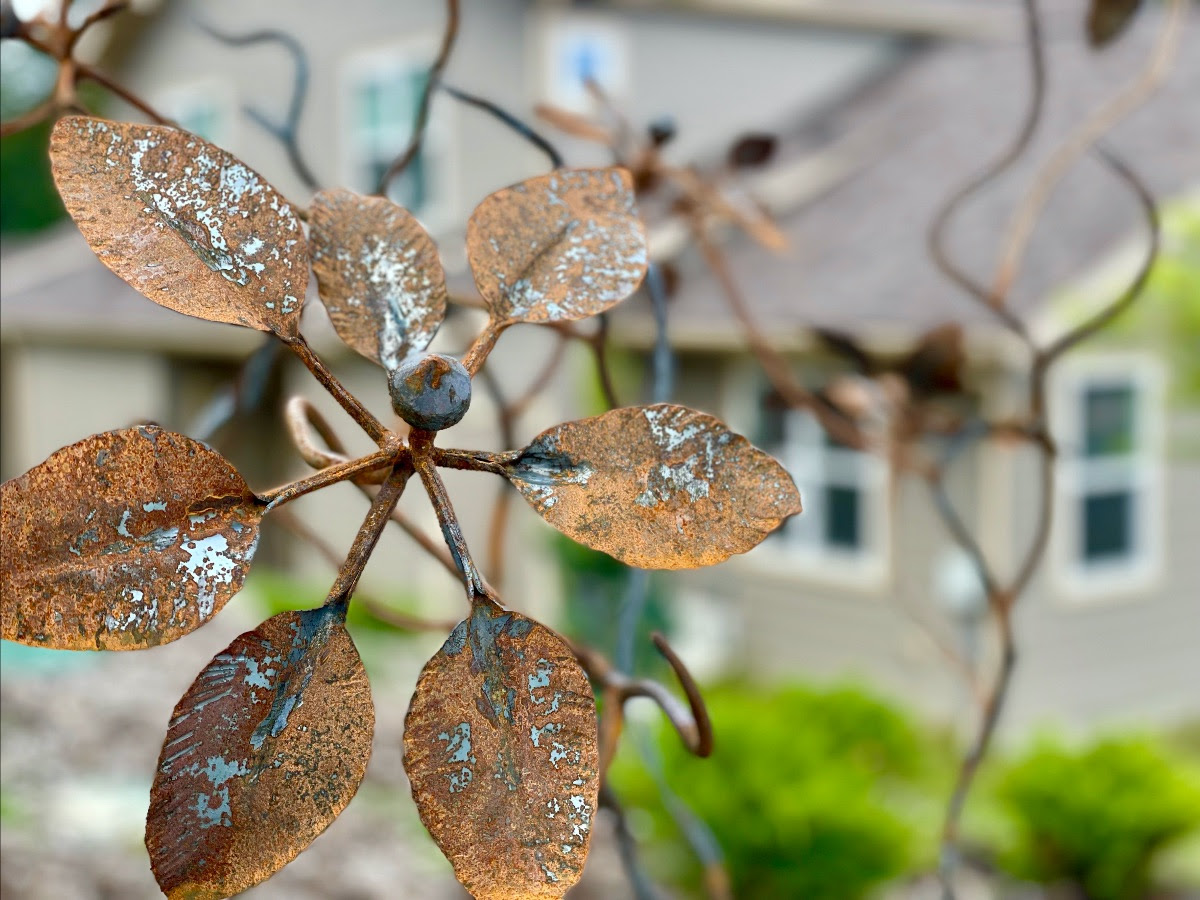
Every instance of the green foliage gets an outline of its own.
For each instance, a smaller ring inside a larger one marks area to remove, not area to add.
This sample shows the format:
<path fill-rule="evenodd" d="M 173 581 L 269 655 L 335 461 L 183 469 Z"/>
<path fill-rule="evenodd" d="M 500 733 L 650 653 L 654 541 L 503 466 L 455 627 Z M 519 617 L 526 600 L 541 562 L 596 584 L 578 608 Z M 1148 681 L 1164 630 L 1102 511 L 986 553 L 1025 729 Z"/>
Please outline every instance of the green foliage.
<path fill-rule="evenodd" d="M 297 579 L 269 569 L 255 570 L 247 582 L 248 592 L 258 600 L 264 618 L 291 611 L 311 609 L 320 605 L 325 599 L 326 592 L 323 586 L 314 582 Z M 346 623 L 355 634 L 408 635 L 413 633 L 384 621 L 374 616 L 359 602 L 350 605 Z M 415 615 L 416 603 L 411 597 L 389 598 L 389 602 L 399 611 Z"/>
<path fill-rule="evenodd" d="M 0 232 L 6 234 L 36 231 L 62 218 L 66 212 L 53 184 L 47 151 L 51 123 L 45 122 L 4 138 L 0 143 Z"/>
<path fill-rule="evenodd" d="M 690 758 L 671 729 L 664 725 L 658 733 L 667 783 L 712 830 L 725 854 L 735 896 L 827 898 L 842 900 L 864 896 L 875 886 L 930 862 L 917 836 L 937 819 L 934 808 L 920 810 L 922 789 L 934 769 L 935 749 L 903 713 L 859 690 L 847 687 L 823 691 L 797 687 L 768 691 L 756 686 L 728 685 L 705 692 L 715 726 L 716 747 L 711 760 Z M 684 848 L 649 776 L 625 756 L 614 770 L 616 791 L 632 807 L 641 807 L 652 820 L 657 844 L 652 860 L 674 870 L 661 874 L 694 891 L 700 883 L 700 867 Z"/>
<path fill-rule="evenodd" d="M 564 609 L 563 631 L 569 636 L 610 653 L 616 646 L 621 605 L 629 590 L 629 568 L 606 554 L 583 546 L 560 534 L 551 537 L 563 585 L 562 597 L 570 598 Z M 645 633 L 656 630 L 669 634 L 671 622 L 661 578 L 652 575 L 639 631 Z M 663 675 L 669 670 L 648 642 L 642 642 L 635 650 L 635 671 L 639 674 Z"/>
<path fill-rule="evenodd" d="M 1107 739 L 1081 749 L 1069 749 L 1052 742 L 1043 742 L 1009 767 L 998 779 L 997 799 L 1014 824 L 1014 840 L 1001 856 L 1002 864 L 1016 876 L 1043 882 L 1067 881 L 1080 887 L 1091 900 L 1134 900 L 1148 895 L 1153 861 L 1169 844 L 1200 826 L 1200 785 L 1195 776 L 1146 739 Z"/>

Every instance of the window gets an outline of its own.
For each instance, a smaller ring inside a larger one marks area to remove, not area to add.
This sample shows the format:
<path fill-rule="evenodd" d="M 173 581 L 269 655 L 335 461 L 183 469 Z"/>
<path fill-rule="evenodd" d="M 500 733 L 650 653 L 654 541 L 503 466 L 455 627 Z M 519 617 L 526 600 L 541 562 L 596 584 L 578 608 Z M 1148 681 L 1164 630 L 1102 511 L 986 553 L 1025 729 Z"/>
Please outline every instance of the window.
<path fill-rule="evenodd" d="M 786 553 L 811 571 L 835 580 L 871 584 L 887 579 L 888 529 L 886 510 L 887 464 L 875 455 L 848 448 L 832 439 L 809 412 L 786 409 L 772 392 L 762 402 L 758 443 L 781 460 L 800 488 L 804 513 L 788 520 L 771 542 L 776 550 Z"/>
<path fill-rule="evenodd" d="M 219 146 L 226 147 L 231 143 L 236 105 L 235 94 L 232 84 L 219 79 L 204 79 L 171 86 L 155 94 L 153 100 L 156 109 L 185 129 Z"/>
<path fill-rule="evenodd" d="M 1061 435 L 1059 469 L 1061 522 L 1058 555 L 1067 590 L 1088 596 L 1125 591 L 1146 585 L 1158 569 L 1160 549 L 1161 467 L 1159 449 L 1162 409 L 1161 379 L 1152 361 L 1124 358 L 1121 362 L 1100 360 L 1078 365 L 1063 377 L 1058 395 L 1058 425 Z"/>
<path fill-rule="evenodd" d="M 545 47 L 547 71 L 546 89 L 548 99 L 553 105 L 584 114 L 593 108 L 593 100 L 587 86 L 588 81 L 596 82 L 610 98 L 619 102 L 627 95 L 629 84 L 628 40 L 624 31 L 617 22 L 594 16 L 564 16 L 549 19 L 545 31 Z"/>
<path fill-rule="evenodd" d="M 412 135 L 434 52 L 433 46 L 418 51 L 406 46 L 356 56 L 345 69 L 345 178 L 354 189 L 366 193 L 373 193 L 391 163 L 405 150 Z M 436 112 L 431 117 L 421 149 L 401 174 L 391 181 L 388 197 L 421 218 L 427 225 L 445 215 L 446 193 L 439 182 L 446 170 L 445 151 L 445 130 Z"/>

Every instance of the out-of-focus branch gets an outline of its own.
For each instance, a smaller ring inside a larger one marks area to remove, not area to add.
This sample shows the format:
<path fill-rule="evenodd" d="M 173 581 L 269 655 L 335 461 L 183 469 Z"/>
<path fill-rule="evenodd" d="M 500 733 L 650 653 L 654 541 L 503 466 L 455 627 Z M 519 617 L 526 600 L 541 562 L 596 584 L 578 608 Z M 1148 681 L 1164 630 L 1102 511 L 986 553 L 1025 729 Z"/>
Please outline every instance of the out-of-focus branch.
<path fill-rule="evenodd" d="M 602 716 L 602 730 L 607 730 L 607 735 L 601 735 L 600 773 L 605 773 L 611 763 L 622 726 L 624 702 L 635 697 L 647 697 L 658 705 L 677 732 L 688 751 L 702 758 L 710 755 L 714 746 L 711 721 L 698 687 L 685 666 L 661 634 L 655 633 L 653 639 L 656 647 L 672 667 L 688 700 L 686 707 L 661 683 L 649 679 L 629 677 L 592 648 L 572 643 L 571 649 L 589 676 L 600 685 L 606 699 Z"/>
<path fill-rule="evenodd" d="M 440 87 L 456 100 L 485 111 L 504 124 L 547 156 L 553 170 L 563 167 L 564 163 L 562 156 L 549 140 L 512 114 L 493 102 L 481 97 L 458 89 L 444 82 L 440 82 Z"/>
<path fill-rule="evenodd" d="M 929 252 L 936 265 L 947 277 L 976 299 L 994 309 L 1006 326 L 1019 335 L 1028 339 L 1027 329 L 1020 319 L 1001 307 L 991 303 L 991 295 L 987 288 L 957 265 L 946 248 L 946 233 L 951 219 L 966 201 L 1012 166 L 1025 152 L 1042 117 L 1046 90 L 1046 71 L 1041 21 L 1035 0 L 1024 0 L 1023 6 L 1031 83 L 1027 110 L 1017 135 L 1013 142 L 1000 156 L 971 178 L 948 198 L 934 218 L 928 233 Z"/>
<path fill-rule="evenodd" d="M 89 80 L 101 86 L 115 96 L 132 106 L 151 119 L 154 123 L 174 127 L 179 127 L 177 123 L 157 111 L 147 102 L 92 66 L 76 63 L 77 80 Z"/>
<path fill-rule="evenodd" d="M 459 0 L 446 0 L 446 23 L 440 48 L 427 76 L 409 143 L 405 150 L 390 164 L 381 177 L 376 189 L 377 194 L 386 196 L 392 181 L 408 167 L 420 152 L 428 122 L 433 93 L 447 64 L 457 36 L 460 21 Z"/>
<path fill-rule="evenodd" d="M 851 448 L 862 450 L 870 449 L 866 436 L 849 420 L 837 414 L 820 401 L 797 381 L 788 362 L 770 343 L 758 328 L 721 252 L 705 233 L 703 226 L 698 224 L 693 230 L 693 236 L 710 270 L 720 283 L 730 307 L 741 325 L 751 349 L 761 365 L 773 388 L 791 408 L 808 410 L 834 439 Z"/>
<path fill-rule="evenodd" d="M 1116 173 L 1126 181 L 1136 194 L 1147 224 L 1149 243 L 1146 254 L 1139 268 L 1124 291 L 1112 303 L 1044 349 L 1040 355 L 1039 366 L 1044 369 L 1053 363 L 1061 355 L 1107 326 L 1129 308 L 1136 300 L 1144 288 L 1158 255 L 1161 241 L 1160 226 L 1156 203 L 1146 187 L 1136 173 L 1114 154 L 1100 147 L 1099 151 L 1102 157 Z"/>
<path fill-rule="evenodd" d="M 609 784 L 602 781 L 599 794 L 599 805 L 613 813 L 615 824 L 615 830 L 621 862 L 632 887 L 634 900 L 658 900 L 659 896 L 638 858 L 636 843 L 629 829 L 624 810 Z"/>
<path fill-rule="evenodd" d="M 234 47 L 265 43 L 274 43 L 282 46 L 292 58 L 294 75 L 292 90 L 284 120 L 276 123 L 256 106 L 243 106 L 244 113 L 283 146 L 290 164 L 305 186 L 312 191 L 319 190 L 319 183 L 298 144 L 298 131 L 307 98 L 310 70 L 307 53 L 295 37 L 280 29 L 267 29 L 242 35 L 236 35 L 221 31 L 202 21 L 197 23 L 202 30 L 217 41 Z"/>
<path fill-rule="evenodd" d="M 1002 307 L 1017 276 L 1035 226 L 1054 188 L 1083 155 L 1124 118 L 1144 103 L 1164 83 L 1176 53 L 1182 32 L 1186 3 L 1182 0 L 1170 0 L 1165 22 L 1156 43 L 1143 68 L 1129 85 L 1108 101 L 1066 138 L 1042 168 L 1013 217 L 989 298 L 993 306 Z M 1109 163 L 1124 169 L 1110 158 Z"/>

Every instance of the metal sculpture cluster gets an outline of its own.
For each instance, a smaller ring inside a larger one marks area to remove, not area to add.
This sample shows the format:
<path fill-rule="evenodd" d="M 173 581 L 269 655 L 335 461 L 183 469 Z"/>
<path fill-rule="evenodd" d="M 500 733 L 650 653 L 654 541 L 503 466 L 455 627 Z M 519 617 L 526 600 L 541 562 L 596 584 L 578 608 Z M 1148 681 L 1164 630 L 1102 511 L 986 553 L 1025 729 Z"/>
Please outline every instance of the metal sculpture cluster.
<path fill-rule="evenodd" d="M 50 145 L 54 175 L 68 210 L 103 263 L 149 299 L 183 314 L 267 331 L 290 347 L 379 447 L 357 460 L 326 453 L 316 475 L 257 494 L 217 452 L 198 441 L 149 425 L 87 437 L 3 486 L 2 637 L 41 647 L 133 650 L 173 641 L 211 620 L 244 583 L 264 516 L 305 494 L 342 481 L 381 485 L 322 608 L 273 616 L 214 657 L 177 705 L 169 724 L 151 794 L 146 839 L 155 876 L 169 898 L 227 897 L 260 882 L 300 853 L 350 802 L 366 770 L 374 721 L 368 677 L 344 623 L 360 574 L 413 473 L 432 499 L 451 557 L 465 584 L 470 609 L 420 675 L 405 725 L 405 763 L 421 817 L 463 884 L 478 898 L 559 897 L 580 878 L 602 773 L 595 705 L 583 653 L 541 624 L 505 608 L 473 563 L 438 469 L 444 467 L 490 472 L 507 478 L 545 521 L 577 541 L 641 568 L 683 568 L 711 564 L 751 548 L 801 507 L 797 489 L 779 464 L 711 417 L 673 404 L 625 408 L 548 429 L 522 450 L 500 453 L 440 448 L 436 430 L 459 420 L 470 402 L 470 384 L 503 331 L 515 323 L 562 323 L 600 314 L 636 290 L 646 271 L 647 251 L 629 173 L 621 169 L 557 170 L 486 197 L 468 222 L 468 258 L 490 318 L 461 361 L 424 352 L 447 311 L 446 281 L 433 242 L 410 213 L 382 198 L 322 191 L 311 205 L 307 237 L 296 212 L 264 179 L 226 152 L 184 131 L 75 116 L 58 121 Z M 298 328 L 311 267 L 336 331 L 348 345 L 387 371 L 394 409 L 411 427 L 407 434 L 387 427 L 346 390 L 310 348 Z"/>

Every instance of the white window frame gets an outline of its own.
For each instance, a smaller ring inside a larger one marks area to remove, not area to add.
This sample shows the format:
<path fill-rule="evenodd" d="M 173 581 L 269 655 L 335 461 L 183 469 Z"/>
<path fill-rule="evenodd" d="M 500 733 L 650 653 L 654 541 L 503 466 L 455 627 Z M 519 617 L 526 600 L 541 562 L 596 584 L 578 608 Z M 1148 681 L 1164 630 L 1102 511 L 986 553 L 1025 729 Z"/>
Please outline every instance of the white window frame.
<path fill-rule="evenodd" d="M 217 131 L 213 134 L 199 136 L 227 150 L 237 141 L 238 113 L 237 89 L 233 81 L 215 76 L 194 79 L 169 85 L 153 92 L 152 103 L 159 112 L 186 128 L 190 124 L 186 121 L 185 110 L 199 98 L 212 104 L 217 113 Z"/>
<path fill-rule="evenodd" d="M 439 40 L 429 35 L 355 52 L 343 61 L 340 80 L 341 138 L 339 155 L 342 179 L 347 186 L 361 192 L 371 192 L 375 186 L 364 184 L 364 169 L 372 155 L 364 150 L 363 130 L 357 121 L 357 87 L 366 79 L 382 79 L 398 73 L 427 72 L 437 53 Z M 455 168 L 454 149 L 451 139 L 451 104 L 433 103 L 423 141 L 424 169 L 426 201 L 420 209 L 411 211 L 430 232 L 443 231 L 453 226 L 455 205 L 453 172 Z M 411 126 L 396 125 L 388 141 L 397 156 L 404 150 L 411 136 Z"/>
<path fill-rule="evenodd" d="M 1163 486 L 1166 371 L 1161 362 L 1147 353 L 1080 354 L 1062 361 L 1051 382 L 1051 420 L 1057 440 L 1055 525 L 1050 543 L 1056 586 L 1068 602 L 1080 604 L 1132 596 L 1151 588 L 1162 576 L 1164 568 L 1165 515 Z M 1084 559 L 1081 505 L 1087 496 L 1109 487 L 1127 490 L 1133 494 L 1132 553 L 1117 559 L 1090 562 Z M 1131 388 L 1133 396 L 1133 452 L 1108 459 L 1085 456 L 1086 428 L 1086 399 L 1089 391 L 1098 388 Z"/>
<path fill-rule="evenodd" d="M 555 11 L 547 14 L 540 21 L 540 41 L 543 64 L 543 73 L 537 93 L 552 105 L 581 114 L 595 112 L 595 100 L 582 84 L 576 82 L 563 71 L 562 60 L 563 44 L 584 35 L 595 38 L 607 45 L 612 65 L 607 77 L 600 79 L 601 86 L 610 99 L 619 104 L 628 99 L 632 83 L 630 34 L 626 24 L 614 17 L 597 14 Z"/>
<path fill-rule="evenodd" d="M 762 571 L 790 578 L 798 578 L 871 593 L 887 588 L 891 580 L 892 535 L 890 517 L 891 472 L 886 460 L 876 454 L 827 444 L 823 429 L 812 414 L 801 410 L 783 410 L 783 445 L 763 448 L 774 454 L 793 477 L 801 495 L 803 512 L 786 523 L 745 559 Z M 826 542 L 824 534 L 824 490 L 830 486 L 847 486 L 858 491 L 860 546 L 850 549 Z"/>

